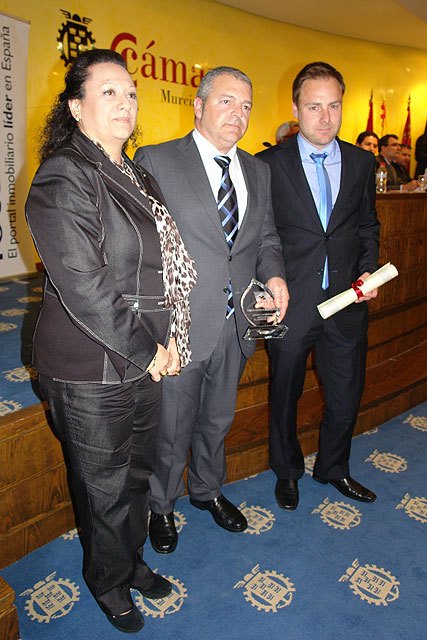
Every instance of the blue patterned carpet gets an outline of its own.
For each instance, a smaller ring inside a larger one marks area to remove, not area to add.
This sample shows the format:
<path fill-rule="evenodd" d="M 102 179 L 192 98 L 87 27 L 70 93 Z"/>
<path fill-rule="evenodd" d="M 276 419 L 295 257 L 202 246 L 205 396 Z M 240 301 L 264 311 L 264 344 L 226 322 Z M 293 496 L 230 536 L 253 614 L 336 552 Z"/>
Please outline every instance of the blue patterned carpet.
<path fill-rule="evenodd" d="M 31 353 L 32 335 L 42 297 L 42 274 L 19 278 L 9 281 L 0 281 L 0 417 L 21 409 L 38 403 L 36 373 L 31 366 Z"/>
<path fill-rule="evenodd" d="M 289 514 L 280 510 L 274 500 L 274 474 L 268 472 L 228 485 L 223 493 L 243 508 L 251 526 L 243 534 L 231 534 L 217 527 L 208 513 L 193 509 L 186 496 L 178 501 L 176 517 L 181 533 L 176 553 L 166 556 L 156 555 L 148 542 L 145 556 L 148 564 L 170 578 L 174 586 L 172 595 L 163 600 L 149 601 L 134 592 L 136 602 L 145 615 L 145 628 L 135 636 L 158 640 L 345 640 L 424 640 L 427 636 L 426 567 L 427 488 L 426 473 L 427 447 L 427 402 L 371 431 L 354 439 L 352 455 L 352 473 L 379 495 L 374 504 L 350 503 L 331 487 L 316 484 L 310 476 L 314 456 L 307 458 L 307 473 L 300 483 L 301 501 L 297 511 Z M 81 577 L 81 548 L 76 532 L 70 532 L 0 572 L 16 592 L 22 640 L 109 640 L 121 636 L 107 621 L 91 597 Z"/>

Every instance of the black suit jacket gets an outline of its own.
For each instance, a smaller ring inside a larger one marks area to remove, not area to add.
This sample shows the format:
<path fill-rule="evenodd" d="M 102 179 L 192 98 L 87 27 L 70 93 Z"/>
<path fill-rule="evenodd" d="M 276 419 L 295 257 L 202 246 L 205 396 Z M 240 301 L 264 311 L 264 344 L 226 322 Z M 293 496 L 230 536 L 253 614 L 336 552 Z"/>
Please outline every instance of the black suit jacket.
<path fill-rule="evenodd" d="M 276 225 L 281 240 L 290 298 L 290 302 L 285 320 L 290 329 L 286 340 L 298 339 L 306 333 L 318 313 L 316 306 L 324 297 L 321 285 L 326 254 L 329 262 L 329 298 L 346 289 L 364 272 L 372 272 L 377 268 L 379 244 L 379 225 L 375 209 L 374 155 L 338 139 L 341 152 L 341 181 L 339 191 L 326 232 L 323 229 L 318 213 L 302 164 L 296 137 L 283 145 L 278 145 L 258 154 L 260 158 L 269 164 L 271 170 L 273 207 Z M 352 305 L 334 316 L 341 330 L 347 334 L 366 329 L 367 320 L 367 304 Z"/>
<path fill-rule="evenodd" d="M 35 244 L 46 271 L 46 278 L 43 301 L 34 336 L 33 361 L 39 373 L 62 380 L 93 382 L 118 382 L 141 377 L 157 350 L 156 342 L 166 342 L 171 310 L 164 310 L 160 313 L 141 313 L 139 318 L 131 309 L 124 296 L 130 296 L 144 307 L 158 309 L 164 293 L 159 238 L 149 202 L 127 176 L 123 175 L 89 139 L 76 130 L 71 141 L 42 163 L 33 181 L 26 205 L 26 215 Z M 140 181 L 149 185 L 151 193 L 161 199 L 160 192 L 153 178 L 134 166 Z"/>

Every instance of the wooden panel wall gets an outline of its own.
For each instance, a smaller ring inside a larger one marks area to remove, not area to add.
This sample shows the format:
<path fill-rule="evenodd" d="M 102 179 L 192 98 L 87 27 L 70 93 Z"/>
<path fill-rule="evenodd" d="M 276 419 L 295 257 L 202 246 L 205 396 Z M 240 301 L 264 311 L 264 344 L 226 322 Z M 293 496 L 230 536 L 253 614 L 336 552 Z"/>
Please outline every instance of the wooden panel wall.
<path fill-rule="evenodd" d="M 404 194 L 396 193 L 378 197 L 378 210 L 381 223 L 381 263 L 392 261 L 400 271 L 399 277 L 383 287 L 377 300 L 370 304 L 369 350 L 366 386 L 356 432 L 367 430 L 421 402 L 426 398 L 427 324 L 426 265 L 425 233 L 427 214 L 427 194 Z M 75 526 L 61 448 L 48 425 L 43 405 L 37 405 L 0 419 L 0 567 L 5 566 Z M 254 355 L 248 363 L 239 388 L 237 412 L 227 442 L 228 479 L 232 481 L 268 468 L 268 359 L 264 344 L 260 343 Z M 318 426 L 324 405 L 311 360 L 308 364 L 304 392 L 299 406 L 298 425 L 300 438 L 306 455 L 317 449 Z"/>

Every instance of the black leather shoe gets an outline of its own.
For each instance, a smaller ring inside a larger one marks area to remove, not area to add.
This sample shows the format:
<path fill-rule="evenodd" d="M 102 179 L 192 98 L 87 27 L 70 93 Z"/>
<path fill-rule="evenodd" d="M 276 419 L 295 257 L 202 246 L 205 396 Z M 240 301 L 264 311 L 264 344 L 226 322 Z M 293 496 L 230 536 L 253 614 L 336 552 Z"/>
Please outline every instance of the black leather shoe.
<path fill-rule="evenodd" d="M 230 502 L 221 494 L 219 496 L 211 500 L 205 501 L 198 501 L 190 498 L 190 503 L 195 507 L 202 510 L 208 510 L 212 515 L 216 523 L 221 527 L 229 531 L 235 532 L 239 532 L 243 531 L 247 528 L 248 524 L 246 519 L 236 506 L 235 506 Z"/>
<path fill-rule="evenodd" d="M 158 599 L 163 598 L 169 595 L 172 591 L 172 586 L 170 582 L 165 578 L 159 574 L 153 573 L 154 578 L 154 582 L 150 587 L 146 588 L 134 585 L 129 585 L 133 588 L 139 591 L 144 598 L 153 599 Z"/>
<path fill-rule="evenodd" d="M 325 479 L 313 473 L 313 479 L 318 482 L 324 484 L 328 483 L 335 487 L 338 491 L 348 498 L 364 502 L 372 502 L 376 500 L 376 494 L 364 487 L 355 480 L 349 476 L 339 480 L 331 480 Z"/>
<path fill-rule="evenodd" d="M 178 541 L 178 534 L 175 525 L 173 512 L 166 514 L 159 514 L 152 512 L 151 514 L 149 526 L 149 535 L 152 546 L 156 552 L 164 554 L 172 553 L 176 548 Z"/>
<path fill-rule="evenodd" d="M 144 624 L 144 620 L 142 615 L 138 608 L 134 605 L 128 613 L 121 615 L 114 616 L 109 614 L 105 614 L 108 620 L 117 630 L 127 633 L 135 633 L 139 631 L 143 628 Z"/>
<path fill-rule="evenodd" d="M 140 558 L 136 567 L 132 581 L 130 584 L 131 588 L 138 590 L 141 594 L 143 596 L 149 599 L 159 599 L 168 596 L 172 590 L 172 586 L 170 582 L 162 576 L 152 571 L 146 563 Z"/>
<path fill-rule="evenodd" d="M 278 479 L 275 488 L 275 495 L 278 506 L 282 509 L 289 510 L 294 510 L 298 507 L 299 500 L 298 481 L 295 479 Z"/>

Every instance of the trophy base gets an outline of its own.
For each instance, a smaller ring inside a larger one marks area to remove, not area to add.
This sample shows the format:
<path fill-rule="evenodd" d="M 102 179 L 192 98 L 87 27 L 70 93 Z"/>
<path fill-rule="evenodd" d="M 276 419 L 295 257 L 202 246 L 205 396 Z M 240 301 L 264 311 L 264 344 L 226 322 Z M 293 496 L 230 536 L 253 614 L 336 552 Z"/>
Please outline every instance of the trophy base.
<path fill-rule="evenodd" d="M 268 324 L 264 325 L 248 327 L 246 331 L 243 336 L 243 340 L 270 339 L 274 339 L 283 338 L 287 332 L 289 328 L 285 325 L 281 324 L 274 325 Z"/>

